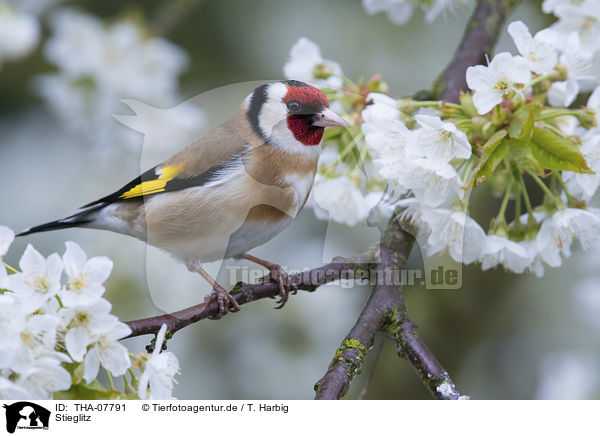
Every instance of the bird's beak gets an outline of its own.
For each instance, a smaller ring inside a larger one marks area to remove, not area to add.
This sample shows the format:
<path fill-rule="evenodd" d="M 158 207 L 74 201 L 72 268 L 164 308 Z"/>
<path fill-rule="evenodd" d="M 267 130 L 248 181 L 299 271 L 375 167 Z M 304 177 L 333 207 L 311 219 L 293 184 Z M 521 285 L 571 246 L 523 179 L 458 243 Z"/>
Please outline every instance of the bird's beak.
<path fill-rule="evenodd" d="M 315 118 L 312 124 L 314 126 L 324 127 L 335 126 L 350 127 L 350 124 L 330 109 L 325 107 L 323 110 L 316 114 L 315 113 Z"/>

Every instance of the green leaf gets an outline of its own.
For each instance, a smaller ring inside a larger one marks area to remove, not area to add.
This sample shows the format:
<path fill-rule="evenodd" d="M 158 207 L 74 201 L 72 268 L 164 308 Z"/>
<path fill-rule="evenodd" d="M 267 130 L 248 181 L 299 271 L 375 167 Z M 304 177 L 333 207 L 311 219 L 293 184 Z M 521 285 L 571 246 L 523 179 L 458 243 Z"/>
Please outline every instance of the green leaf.
<path fill-rule="evenodd" d="M 533 108 L 529 108 L 528 114 L 525 116 L 520 116 L 512 120 L 508 128 L 509 137 L 513 139 L 513 145 L 526 146 L 531 140 L 533 135 L 534 121 L 534 113 Z"/>
<path fill-rule="evenodd" d="M 553 154 L 543 147 L 542 147 L 534 142 L 530 142 L 529 147 L 533 156 L 541 166 L 550 170 L 563 171 L 569 171 L 581 173 L 584 173 L 588 171 L 582 171 L 579 166 L 567 160 L 562 159 Z"/>
<path fill-rule="evenodd" d="M 499 135 L 493 142 L 487 141 L 490 143 L 483 146 L 485 152 L 479 163 L 473 172 L 471 179 L 467 182 L 466 189 L 471 189 L 483 182 L 490 176 L 502 161 L 508 152 L 509 148 L 509 141 L 503 137 L 506 136 L 506 129 L 503 135 Z M 490 146 L 485 150 L 486 145 Z"/>
<path fill-rule="evenodd" d="M 66 400 L 83 399 L 87 400 L 102 399 L 118 399 L 127 400 L 140 399 L 135 391 L 126 392 L 122 392 L 114 390 L 109 390 L 96 380 L 95 380 L 88 384 L 83 383 L 73 384 L 69 390 L 56 392 L 52 395 L 55 400 Z"/>
<path fill-rule="evenodd" d="M 488 154 L 493 152 L 495 148 L 499 145 L 502 140 L 508 133 L 506 129 L 502 129 L 495 132 L 486 142 L 482 147 L 484 151 Z"/>
<path fill-rule="evenodd" d="M 465 189 L 471 189 L 486 180 L 494 171 L 507 154 L 509 150 L 509 142 L 505 138 L 507 134 L 506 130 L 503 129 L 493 134 L 483 147 L 484 153 L 479 164 L 475 169 L 471 178 L 467 184 Z"/>
<path fill-rule="evenodd" d="M 543 107 L 537 103 L 533 102 L 524 105 L 518 108 L 515 112 L 513 116 L 517 118 L 527 118 L 530 111 L 533 111 L 534 119 L 539 118 L 542 113 Z"/>
<path fill-rule="evenodd" d="M 539 175 L 544 175 L 544 167 L 536 160 L 531 151 L 530 147 L 521 146 L 514 144 L 515 140 L 509 140 L 509 150 L 508 159 L 514 163 L 513 168 Z"/>
<path fill-rule="evenodd" d="M 494 171 L 506 155 L 509 149 L 509 142 L 506 140 L 502 140 L 499 144 L 480 167 L 476 177 L 476 184 L 479 184 L 486 180 Z"/>
<path fill-rule="evenodd" d="M 574 142 L 567 137 L 563 137 L 551 130 L 535 126 L 533 130 L 532 140 L 529 144 L 532 154 L 539 163 L 547 169 L 556 170 L 566 170 L 581 173 L 593 173 L 586 163 L 585 159 Z"/>
<path fill-rule="evenodd" d="M 83 362 L 81 362 L 76 366 L 72 372 L 72 384 L 76 384 L 80 383 L 83 379 L 84 369 L 85 371 L 85 366 Z"/>
<path fill-rule="evenodd" d="M 54 400 L 69 400 L 80 399 L 84 400 L 105 399 L 117 399 L 124 395 L 120 391 L 108 390 L 96 380 L 95 380 L 88 384 L 82 383 L 74 384 L 68 390 L 64 391 L 55 392 L 53 396 Z"/>

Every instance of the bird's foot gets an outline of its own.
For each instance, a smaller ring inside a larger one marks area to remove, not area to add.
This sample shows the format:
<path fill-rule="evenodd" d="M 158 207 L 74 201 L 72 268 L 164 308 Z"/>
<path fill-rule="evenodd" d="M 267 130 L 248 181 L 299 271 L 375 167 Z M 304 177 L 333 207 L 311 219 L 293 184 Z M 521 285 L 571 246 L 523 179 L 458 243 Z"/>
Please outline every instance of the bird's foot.
<path fill-rule="evenodd" d="M 215 283 L 213 288 L 213 292 L 204 299 L 208 303 L 213 300 L 216 300 L 218 304 L 219 310 L 217 314 L 211 317 L 211 319 L 220 319 L 230 311 L 235 312 L 240 311 L 240 306 L 232 295 L 228 293 L 225 289 L 216 283 Z"/>
<path fill-rule="evenodd" d="M 279 299 L 275 308 L 276 309 L 282 309 L 288 301 L 290 293 L 296 294 L 298 290 L 297 284 L 293 283 L 280 265 L 275 264 L 268 265 L 270 272 L 262 278 L 264 283 L 265 283 L 271 280 L 277 281 L 279 288 Z"/>

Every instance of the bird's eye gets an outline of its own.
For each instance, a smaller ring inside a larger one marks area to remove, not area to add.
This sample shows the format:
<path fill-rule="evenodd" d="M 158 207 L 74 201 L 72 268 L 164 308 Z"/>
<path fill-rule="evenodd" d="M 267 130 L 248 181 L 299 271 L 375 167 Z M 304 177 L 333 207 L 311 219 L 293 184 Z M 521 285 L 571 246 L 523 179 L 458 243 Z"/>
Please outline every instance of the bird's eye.
<path fill-rule="evenodd" d="M 289 102 L 288 101 L 287 106 L 288 110 L 292 113 L 297 113 L 300 111 L 301 107 L 300 103 L 297 101 L 294 100 Z"/>

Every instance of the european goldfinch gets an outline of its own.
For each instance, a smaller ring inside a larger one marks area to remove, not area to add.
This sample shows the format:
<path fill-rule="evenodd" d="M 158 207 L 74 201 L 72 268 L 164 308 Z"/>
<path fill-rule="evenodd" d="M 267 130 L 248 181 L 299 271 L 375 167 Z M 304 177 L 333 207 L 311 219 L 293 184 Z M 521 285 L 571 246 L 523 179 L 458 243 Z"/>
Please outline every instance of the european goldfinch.
<path fill-rule="evenodd" d="M 289 290 L 280 266 L 247 254 L 249 250 L 268 241 L 284 229 L 305 205 L 314 181 L 323 133 L 327 126 L 350 126 L 329 108 L 328 99 L 322 91 L 304 82 L 290 80 L 270 83 L 260 86 L 244 99 L 234 116 L 162 163 L 154 167 L 113 193 L 83 206 L 81 211 L 66 218 L 26 229 L 19 236 L 62 228 L 79 227 L 108 230 L 135 237 L 166 251 L 186 264 L 189 270 L 198 273 L 212 285 L 222 314 L 226 313 L 230 304 L 238 311 L 238 303 L 206 273 L 200 264 L 232 257 L 243 257 L 268 268 L 272 278 L 279 281 L 281 299 L 279 307 L 285 304 Z"/>

